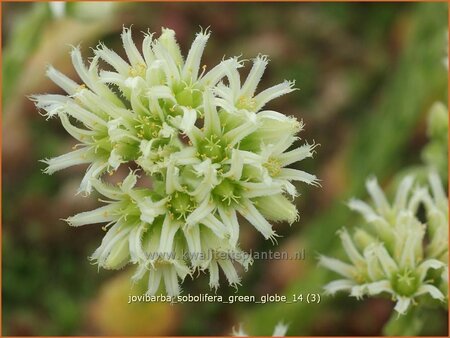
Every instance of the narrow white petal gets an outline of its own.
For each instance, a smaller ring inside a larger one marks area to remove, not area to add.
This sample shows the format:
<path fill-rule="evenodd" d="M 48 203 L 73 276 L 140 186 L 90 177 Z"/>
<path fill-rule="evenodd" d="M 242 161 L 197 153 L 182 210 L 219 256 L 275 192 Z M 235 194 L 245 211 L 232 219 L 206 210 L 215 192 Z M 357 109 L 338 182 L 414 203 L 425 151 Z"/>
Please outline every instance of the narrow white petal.
<path fill-rule="evenodd" d="M 126 177 L 121 184 L 121 190 L 128 193 L 132 191 L 132 190 L 136 185 L 138 176 L 134 172 L 130 170 L 129 174 Z"/>
<path fill-rule="evenodd" d="M 319 182 L 316 176 L 314 175 L 301 170 L 286 168 L 282 168 L 280 174 L 276 176 L 278 179 L 282 179 L 290 181 L 299 181 L 312 185 L 316 186 L 320 186 Z"/>
<path fill-rule="evenodd" d="M 125 106 L 121 100 L 116 95 L 108 86 L 104 84 L 99 75 L 98 63 L 100 58 L 98 55 L 95 55 L 90 62 L 88 71 L 88 75 L 90 79 L 90 85 L 93 91 L 100 96 L 101 96 L 108 100 L 99 100 L 97 96 L 95 101 L 98 106 L 102 106 L 107 105 L 115 110 L 118 108 L 124 108 Z M 110 114 L 110 109 L 104 110 Z M 96 94 L 91 92 L 93 96 Z"/>
<path fill-rule="evenodd" d="M 388 280 L 381 280 L 383 281 L 379 281 L 371 283 L 366 284 L 366 287 L 369 295 L 377 295 L 383 292 L 386 292 L 392 294 L 394 292 Z"/>
<path fill-rule="evenodd" d="M 214 210 L 215 206 L 215 204 L 211 201 L 209 199 L 205 199 L 186 219 L 186 225 L 189 227 L 193 226 L 199 223 Z"/>
<path fill-rule="evenodd" d="M 108 162 L 96 161 L 91 164 L 83 177 L 78 190 L 78 193 L 85 193 L 90 194 L 92 190 L 92 180 L 96 179 L 106 170 L 108 166 Z"/>
<path fill-rule="evenodd" d="M 140 225 L 131 230 L 129 237 L 129 247 L 130 257 L 131 261 L 135 263 L 145 261 L 146 257 L 146 255 L 143 249 L 142 242 L 142 238 L 143 234 L 146 229 L 145 227 L 145 223 L 144 223 Z"/>
<path fill-rule="evenodd" d="M 163 85 L 158 85 L 149 88 L 147 93 L 151 98 L 158 99 L 167 99 L 173 102 L 174 103 L 176 103 L 176 100 L 171 89 L 167 86 Z"/>
<path fill-rule="evenodd" d="M 160 239 L 160 241 L 159 252 L 165 254 L 169 254 L 173 252 L 174 251 L 173 246 L 174 238 L 176 233 L 180 227 L 180 223 L 176 222 L 170 220 L 170 216 L 166 215 L 166 216 L 163 223 L 162 228 Z"/>
<path fill-rule="evenodd" d="M 232 101 L 232 93 L 228 95 L 222 94 L 219 93 L 219 90 L 217 86 L 215 89 L 214 87 L 214 93 L 222 97 L 230 96 L 231 98 L 227 98 L 223 99 L 217 97 L 213 100 L 218 108 L 221 108 L 227 112 L 231 114 L 236 114 L 237 110 L 238 110 Z"/>
<path fill-rule="evenodd" d="M 179 295 L 180 291 L 180 287 L 178 281 L 178 277 L 175 268 L 171 266 L 164 266 L 162 269 L 163 276 L 165 285 L 166 291 L 169 296 L 175 296 Z"/>
<path fill-rule="evenodd" d="M 288 152 L 280 154 L 277 158 L 281 163 L 282 166 L 287 166 L 291 164 L 313 156 L 313 152 L 314 148 L 318 145 L 314 144 L 305 144 L 301 146 L 300 147 Z"/>
<path fill-rule="evenodd" d="M 210 276 L 209 283 L 210 288 L 213 289 L 217 290 L 219 286 L 219 270 L 217 262 L 215 260 L 211 260 L 211 261 L 208 267 L 209 272 Z"/>
<path fill-rule="evenodd" d="M 258 124 L 254 122 L 250 121 L 248 121 L 233 129 L 232 129 L 225 134 L 224 137 L 228 142 L 230 146 L 233 146 L 240 142 L 241 140 L 253 132 L 258 129 Z"/>
<path fill-rule="evenodd" d="M 100 81 L 97 73 L 97 69 L 96 64 L 98 61 L 98 56 L 94 57 L 89 71 L 84 64 L 81 53 L 78 47 L 74 47 L 71 52 L 72 62 L 77 73 L 80 77 L 83 82 L 94 92 L 111 100 L 116 103 L 120 102 L 112 92 Z"/>
<path fill-rule="evenodd" d="M 217 261 L 223 271 L 228 281 L 229 285 L 234 286 L 240 285 L 240 279 L 237 273 L 235 268 L 232 263 L 231 260 L 222 260 L 222 259 Z"/>
<path fill-rule="evenodd" d="M 444 191 L 442 183 L 440 178 L 436 171 L 431 171 L 429 175 L 429 180 L 433 194 L 435 201 L 447 201 L 447 195 Z"/>
<path fill-rule="evenodd" d="M 241 87 L 240 75 L 237 69 L 238 68 L 228 68 L 228 66 L 225 70 L 225 73 L 229 83 L 229 89 L 230 89 L 234 99 L 237 99 L 240 91 Z"/>
<path fill-rule="evenodd" d="M 146 265 L 144 264 L 139 264 L 136 269 L 135 273 L 131 276 L 131 280 L 133 284 L 141 280 L 144 276 L 147 271 L 148 271 Z"/>
<path fill-rule="evenodd" d="M 242 174 L 244 163 L 243 152 L 237 149 L 233 148 L 232 150 L 231 159 L 228 161 L 232 163 L 231 164 L 229 171 L 224 174 L 223 173 L 223 177 L 227 177 L 236 180 L 240 180 Z"/>
<path fill-rule="evenodd" d="M 378 216 L 372 208 L 366 203 L 360 200 L 356 199 L 351 199 L 347 204 L 348 206 L 351 210 L 359 212 L 364 218 L 367 222 L 371 222 L 378 218 Z"/>
<path fill-rule="evenodd" d="M 149 273 L 148 286 L 147 294 L 150 295 L 155 295 L 159 288 L 162 277 L 162 273 L 161 269 L 150 269 Z"/>
<path fill-rule="evenodd" d="M 278 97 L 289 93 L 295 90 L 293 87 L 296 84 L 292 81 L 284 81 L 283 83 L 276 85 L 265 90 L 261 92 L 257 95 L 254 98 L 257 104 L 257 110 L 260 110 L 265 104 L 274 99 Z"/>
<path fill-rule="evenodd" d="M 366 182 L 366 187 L 377 208 L 379 212 L 384 213 L 391 209 L 384 193 L 380 187 L 376 178 L 374 177 L 369 179 Z"/>
<path fill-rule="evenodd" d="M 207 42 L 210 36 L 210 32 L 202 32 L 198 33 L 189 51 L 183 70 L 183 78 L 187 81 L 191 80 L 193 82 L 197 80 L 202 55 Z"/>
<path fill-rule="evenodd" d="M 241 95 L 245 97 L 253 97 L 257 87 L 260 81 L 268 63 L 268 59 L 267 56 L 261 55 L 254 59 L 253 66 L 245 82 L 242 87 L 241 91 Z"/>
<path fill-rule="evenodd" d="M 177 68 L 182 66 L 183 62 L 183 59 L 180 48 L 176 40 L 175 31 L 171 29 L 165 28 L 160 29 L 162 32 L 157 42 L 154 47 L 155 54 L 157 54 L 155 50 L 159 46 L 163 48 L 167 53 L 166 57 L 163 57 L 164 60 L 170 59 Z"/>
<path fill-rule="evenodd" d="M 172 53 L 167 50 L 165 46 L 164 46 L 158 41 L 153 44 L 153 51 L 155 55 L 158 59 L 163 61 L 161 65 L 164 72 L 169 86 L 171 86 L 180 81 L 180 77 L 179 64 L 183 60 L 175 60 L 174 57 L 177 53 L 173 52 Z"/>
<path fill-rule="evenodd" d="M 115 200 L 120 200 L 123 193 L 122 192 L 118 187 L 114 186 L 97 179 L 92 179 L 91 182 L 93 187 L 102 195 L 110 199 Z"/>
<path fill-rule="evenodd" d="M 203 86 L 210 87 L 216 85 L 226 74 L 228 68 L 237 69 L 242 67 L 242 63 L 236 58 L 234 57 L 223 61 L 213 68 L 207 73 L 204 75 L 200 81 Z"/>
<path fill-rule="evenodd" d="M 277 194 L 282 193 L 283 189 L 282 190 L 282 185 L 276 182 L 272 181 L 271 183 L 258 183 L 246 182 L 242 182 L 241 185 L 245 190 L 243 194 L 246 198 L 252 198 L 256 197 L 273 195 Z"/>
<path fill-rule="evenodd" d="M 118 148 L 114 148 L 110 153 L 110 155 L 108 159 L 108 164 L 111 169 L 115 171 L 116 170 L 117 170 L 120 165 L 120 164 L 125 162 L 120 154 L 117 149 Z"/>
<path fill-rule="evenodd" d="M 204 129 L 206 134 L 210 134 L 221 135 L 221 128 L 219 116 L 216 107 L 213 102 L 213 95 L 210 90 L 206 90 L 203 96 L 204 118 Z"/>
<path fill-rule="evenodd" d="M 394 310 L 398 312 L 400 314 L 405 314 L 411 303 L 411 299 L 407 297 L 405 297 L 399 296 L 396 304 L 394 308 Z"/>
<path fill-rule="evenodd" d="M 421 285 L 418 290 L 414 295 L 415 296 L 419 296 L 425 294 L 429 294 L 432 298 L 443 301 L 445 298 L 444 294 L 436 287 L 432 285 L 428 284 L 423 284 L 425 285 Z"/>
<path fill-rule="evenodd" d="M 144 41 L 143 39 L 142 46 L 142 50 L 145 61 L 146 64 L 149 65 L 155 60 L 155 57 L 152 50 L 153 36 L 153 34 L 145 34 Z"/>
<path fill-rule="evenodd" d="M 83 148 L 61 155 L 57 157 L 45 160 L 43 161 L 48 165 L 44 172 L 48 174 L 52 174 L 57 171 L 76 165 L 88 163 L 92 162 L 93 156 L 92 156 L 93 152 L 91 147 L 83 147 Z"/>
<path fill-rule="evenodd" d="M 78 120 L 84 124 L 91 129 L 97 129 L 102 127 L 106 127 L 106 123 L 103 119 L 91 112 L 81 107 L 77 104 L 69 100 L 66 104 L 66 108 L 65 110 L 67 114 Z"/>
<path fill-rule="evenodd" d="M 89 141 L 93 139 L 91 138 L 97 134 L 94 131 L 82 129 L 74 126 L 75 125 L 71 124 L 69 119 L 66 114 L 60 114 L 59 116 L 62 124 L 66 131 L 73 137 L 79 141 L 85 143 L 89 143 L 86 141 Z"/>
<path fill-rule="evenodd" d="M 102 59 L 113 67 L 114 67 L 117 72 L 121 75 L 125 77 L 127 77 L 130 69 L 130 65 L 125 61 L 115 52 L 111 50 L 104 45 L 103 44 L 99 44 L 99 45 L 95 51 L 95 54 L 99 56 Z"/>
<path fill-rule="evenodd" d="M 133 66 L 141 65 L 145 65 L 145 62 L 142 56 L 136 47 L 133 41 L 132 36 L 131 29 L 127 28 L 124 27 L 121 36 L 124 48 L 125 51 L 130 62 Z"/>
<path fill-rule="evenodd" d="M 185 237 L 189 252 L 191 255 L 191 259 L 193 266 L 195 266 L 199 265 L 199 261 L 200 255 L 202 251 L 202 247 L 200 237 L 200 229 L 199 225 L 197 225 L 189 228 L 187 227 L 183 227 L 184 238 Z"/>
<path fill-rule="evenodd" d="M 272 225 L 268 222 L 256 208 L 250 200 L 244 200 L 241 207 L 238 208 L 239 213 L 245 218 L 263 235 L 265 239 L 272 239 L 275 237 L 275 233 L 273 229 L 272 230 Z"/>
<path fill-rule="evenodd" d="M 198 164 L 199 160 L 196 156 L 196 149 L 193 147 L 186 147 L 181 150 L 170 155 L 170 161 L 176 164 L 177 165 L 189 165 Z"/>
<path fill-rule="evenodd" d="M 258 120 L 259 119 L 267 119 L 274 120 L 280 122 L 289 122 L 292 118 L 288 116 L 273 110 L 265 110 L 257 113 Z"/>
<path fill-rule="evenodd" d="M 119 217 L 117 216 L 118 206 L 115 204 L 111 204 L 89 211 L 80 213 L 71 217 L 66 220 L 70 226 L 80 226 L 89 224 L 104 223 L 112 221 L 117 219 Z"/>
<path fill-rule="evenodd" d="M 155 202 L 149 197 L 147 197 L 138 203 L 141 214 L 140 219 L 144 222 L 151 224 L 153 223 L 155 218 L 168 212 L 166 207 L 167 197 L 159 201 Z"/>
<path fill-rule="evenodd" d="M 104 237 L 101 246 L 94 252 L 90 258 L 92 260 L 96 260 L 98 265 L 106 269 L 115 269 L 119 268 L 123 266 L 123 259 L 121 259 L 113 265 L 110 259 L 114 260 L 116 254 L 120 254 L 120 251 L 127 250 L 126 246 L 128 238 L 127 238 L 131 229 L 132 228 L 128 227 L 119 231 L 118 228 L 113 229 L 118 231 L 113 231 L 112 227 L 110 230 L 112 234 L 111 238 Z"/>
<path fill-rule="evenodd" d="M 218 210 L 220 216 L 230 235 L 230 244 L 233 248 L 234 247 L 238 244 L 237 243 L 239 236 L 239 224 L 235 210 L 230 208 L 224 208 L 220 206 L 219 206 Z"/>
<path fill-rule="evenodd" d="M 125 93 L 128 98 L 130 94 L 129 88 L 125 85 L 125 82 L 128 77 L 115 72 L 102 70 L 100 72 L 99 78 L 102 83 L 105 83 L 117 85 L 124 95 Z"/>
<path fill-rule="evenodd" d="M 178 190 L 182 191 L 182 188 L 179 181 L 179 171 L 178 167 L 174 166 L 173 163 L 169 163 L 167 167 L 166 178 L 166 194 L 172 194 L 174 191 Z"/>
<path fill-rule="evenodd" d="M 318 264 L 345 277 L 346 277 L 351 280 L 353 280 L 356 271 L 354 267 L 351 265 L 343 262 L 337 259 L 321 255 L 319 258 L 319 262 Z"/>
<path fill-rule="evenodd" d="M 56 115 L 59 115 L 64 112 L 65 108 L 65 104 L 71 99 L 65 95 L 49 94 L 42 95 L 34 95 L 29 98 L 34 102 L 36 107 L 40 110 L 42 109 L 46 111 L 46 114 L 42 114 L 48 118 L 47 119 L 51 118 Z"/>
<path fill-rule="evenodd" d="M 350 296 L 353 297 L 354 297 L 359 300 L 363 299 L 363 298 L 366 293 L 366 284 L 361 284 L 363 285 L 356 285 L 351 288 L 350 292 Z"/>
<path fill-rule="evenodd" d="M 197 117 L 197 113 L 195 109 L 193 109 L 185 107 L 180 107 L 183 111 L 183 117 L 181 121 L 180 128 L 184 133 L 189 134 L 192 130 L 194 127 Z"/>
<path fill-rule="evenodd" d="M 183 280 L 189 274 L 191 274 L 191 270 L 186 264 L 184 260 L 178 259 L 172 262 L 173 267 L 174 267 L 177 274 L 180 279 Z"/>
<path fill-rule="evenodd" d="M 384 271 L 386 276 L 391 277 L 391 276 L 398 268 L 397 264 L 395 261 L 388 252 L 384 246 L 385 245 L 379 244 L 377 243 L 370 247 L 373 251 L 374 255 L 377 257 L 380 264 Z"/>
<path fill-rule="evenodd" d="M 224 225 L 214 216 L 214 215 L 210 214 L 203 218 L 201 222 L 207 227 L 213 231 L 216 236 L 223 239 L 228 232 Z"/>
<path fill-rule="evenodd" d="M 364 257 L 360 254 L 353 242 L 347 230 L 343 229 L 339 231 L 339 234 L 342 244 L 347 255 L 354 265 L 363 265 L 365 261 Z"/>
<path fill-rule="evenodd" d="M 341 291 L 349 291 L 355 284 L 355 282 L 351 280 L 347 279 L 340 279 L 331 282 L 327 284 L 323 287 L 325 291 L 326 294 L 333 295 L 338 292 Z"/>
<path fill-rule="evenodd" d="M 416 187 L 410 199 L 409 200 L 407 209 L 410 211 L 415 214 L 422 203 L 427 207 L 428 207 L 433 204 L 432 200 L 430 196 L 427 188 L 421 187 Z"/>
<path fill-rule="evenodd" d="M 401 210 L 406 208 L 407 204 L 408 195 L 409 195 L 411 188 L 414 182 L 414 177 L 412 176 L 406 176 L 401 182 L 399 186 L 395 197 L 394 206 L 397 211 Z"/>
<path fill-rule="evenodd" d="M 63 74 L 55 69 L 54 67 L 50 66 L 47 69 L 46 74 L 50 79 L 67 93 L 67 94 L 72 95 L 77 91 L 80 86 L 80 85 Z"/>
<path fill-rule="evenodd" d="M 372 247 L 370 246 L 364 250 L 364 257 L 366 261 L 367 270 L 369 278 L 372 280 L 378 280 L 384 277 L 385 276 L 377 257 L 374 252 Z"/>
<path fill-rule="evenodd" d="M 422 282 L 424 280 L 429 269 L 439 269 L 445 267 L 445 263 L 442 262 L 436 259 L 428 259 L 424 261 L 418 266 L 417 271 L 420 277 L 419 277 Z"/>

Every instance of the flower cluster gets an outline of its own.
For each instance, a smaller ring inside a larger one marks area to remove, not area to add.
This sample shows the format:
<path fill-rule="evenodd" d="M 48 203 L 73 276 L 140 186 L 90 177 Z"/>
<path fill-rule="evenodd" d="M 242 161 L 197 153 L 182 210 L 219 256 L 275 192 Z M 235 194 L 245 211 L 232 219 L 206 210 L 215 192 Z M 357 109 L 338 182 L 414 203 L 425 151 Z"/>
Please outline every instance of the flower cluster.
<path fill-rule="evenodd" d="M 239 71 L 245 62 L 236 57 L 225 59 L 208 71 L 200 62 L 210 31 L 198 32 L 185 60 L 182 55 L 173 30 L 163 29 L 158 39 L 146 33 L 140 52 L 133 41 L 131 31 L 125 28 L 121 36 L 128 62 L 102 44 L 98 45 L 88 66 L 83 61 L 79 48 L 73 48 L 71 55 L 74 67 L 82 82 L 78 84 L 50 66 L 47 76 L 69 95 L 48 94 L 34 96 L 35 104 L 49 118 L 56 116 L 70 135 L 79 142 L 75 150 L 58 157 L 46 160 L 48 174 L 77 164 L 89 164 L 78 191 L 87 194 L 94 190 L 104 196 L 105 206 L 67 218 L 71 226 L 100 223 L 106 223 L 107 232 L 92 258 L 101 268 L 118 269 L 129 263 L 138 265 L 133 279 L 138 280 L 148 275 L 148 293 L 155 294 L 162 280 L 168 295 L 180 293 L 179 281 L 196 271 L 209 271 L 211 289 L 219 286 L 219 268 L 224 272 L 230 285 L 236 286 L 241 282 L 233 261 L 225 253 L 239 253 L 239 214 L 255 227 L 265 238 L 274 241 L 277 236 L 270 222 L 286 221 L 292 224 L 299 216 L 291 199 L 298 195 L 294 181 L 317 185 L 318 181 L 314 175 L 287 166 L 313 156 L 315 144 L 306 144 L 290 149 L 303 127 L 295 118 L 264 108 L 269 101 L 294 90 L 292 82 L 287 81 L 256 93 L 257 87 L 268 63 L 266 55 L 256 57 L 246 79 L 242 84 Z M 108 184 L 106 172 L 112 175 L 123 165 L 131 169 L 129 175 L 116 186 Z M 243 258 L 237 262 L 246 269 L 252 258 Z M 228 255 L 235 257 L 249 257 L 244 255 Z"/>
<path fill-rule="evenodd" d="M 448 298 L 448 200 L 439 177 L 435 172 L 431 172 L 428 179 L 429 187 L 415 185 L 413 176 L 406 176 L 399 185 L 394 201 L 391 205 L 375 179 L 368 179 L 367 189 L 374 203 L 374 207 L 360 200 L 350 200 L 349 207 L 362 215 L 366 223 L 366 227 L 357 228 L 352 235 L 345 228 L 339 232 L 343 247 L 351 263 L 324 256 L 320 256 L 320 264 L 344 277 L 327 284 L 324 288 L 327 293 L 332 294 L 341 290 L 349 291 L 350 295 L 358 298 L 384 293 L 391 294 L 396 303 L 395 310 L 400 314 L 405 313 L 411 305 L 422 299 L 427 295 L 442 302 Z"/>

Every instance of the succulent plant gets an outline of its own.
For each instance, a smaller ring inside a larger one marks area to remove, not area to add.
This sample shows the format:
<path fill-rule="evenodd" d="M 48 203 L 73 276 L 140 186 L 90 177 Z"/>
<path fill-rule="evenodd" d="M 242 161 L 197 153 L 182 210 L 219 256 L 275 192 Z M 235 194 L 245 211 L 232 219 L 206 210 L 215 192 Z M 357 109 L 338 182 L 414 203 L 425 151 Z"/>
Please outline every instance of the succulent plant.
<path fill-rule="evenodd" d="M 303 127 L 303 122 L 264 107 L 272 100 L 294 90 L 294 82 L 286 81 L 257 93 L 257 87 L 268 63 L 267 56 L 257 56 L 247 77 L 242 84 L 239 70 L 245 62 L 236 57 L 225 59 L 208 71 L 200 60 L 211 32 L 205 30 L 198 33 L 185 60 L 182 55 L 173 30 L 164 29 L 157 40 L 152 34 L 145 34 L 140 52 L 135 44 L 130 29 L 124 28 L 121 38 L 128 61 L 100 43 L 88 65 L 84 63 L 79 47 L 71 51 L 72 63 L 82 82 L 78 83 L 49 66 L 47 76 L 65 91 L 66 95 L 54 94 L 38 95 L 31 97 L 47 118 L 58 117 L 66 131 L 79 142 L 74 151 L 46 160 L 48 174 L 79 164 L 88 165 L 78 191 L 88 195 L 94 190 L 101 195 L 105 206 L 67 218 L 68 223 L 73 226 L 102 223 L 107 231 L 100 246 L 91 257 L 101 268 L 118 269 L 130 263 L 137 266 L 134 281 L 148 275 L 148 293 L 153 294 L 157 292 L 162 281 L 169 296 L 180 293 L 179 281 L 196 271 L 209 271 L 211 289 L 219 287 L 219 268 L 223 271 L 230 285 L 236 286 L 241 282 L 234 264 L 239 263 L 246 269 L 253 260 L 239 249 L 240 215 L 250 223 L 267 239 L 275 241 L 277 236 L 270 222 L 286 221 L 292 224 L 299 216 L 293 200 L 298 194 L 293 182 L 298 181 L 318 186 L 316 176 L 290 166 L 314 155 L 315 144 L 293 145 Z M 130 171 L 127 177 L 114 186 L 107 182 L 108 175 L 114 175 L 120 167 L 128 167 Z"/>

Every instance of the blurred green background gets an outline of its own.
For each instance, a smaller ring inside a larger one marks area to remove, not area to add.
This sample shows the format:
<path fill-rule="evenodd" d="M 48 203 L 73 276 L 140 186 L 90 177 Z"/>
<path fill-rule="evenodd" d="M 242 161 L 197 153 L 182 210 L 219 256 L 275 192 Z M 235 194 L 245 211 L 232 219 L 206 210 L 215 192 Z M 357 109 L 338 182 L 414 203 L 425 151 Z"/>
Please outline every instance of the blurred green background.
<path fill-rule="evenodd" d="M 329 3 L 323 4 L 301 3 L 79 3 L 67 4 L 64 17 L 55 17 L 47 3 L 2 3 L 3 65 L 3 158 L 2 319 L 4 335 L 228 335 L 240 322 L 250 334 L 269 335 L 280 319 L 290 324 L 288 335 L 378 335 L 391 313 L 393 304 L 389 299 L 375 298 L 357 301 L 345 295 L 322 297 L 321 304 L 204 304 L 127 304 L 129 293 L 140 294 L 140 289 L 130 290 L 129 271 L 99 271 L 86 259 L 99 244 L 103 235 L 100 227 L 69 228 L 61 219 L 98 206 L 95 196 L 88 198 L 74 195 L 83 170 L 79 166 L 48 177 L 41 172 L 45 165 L 38 160 L 66 152 L 74 143 L 56 120 L 46 122 L 26 96 L 35 93 L 51 93 L 59 91 L 44 75 L 46 65 L 50 64 L 75 78 L 69 55 L 70 45 L 81 44 L 85 57 L 93 56 L 90 50 L 100 39 L 123 55 L 120 39 L 121 27 L 132 25 L 137 45 L 142 39 L 141 31 L 160 31 L 161 26 L 175 29 L 181 46 L 185 53 L 199 27 L 210 27 L 213 33 L 205 52 L 204 62 L 211 67 L 225 56 L 240 55 L 249 59 L 260 53 L 269 55 L 271 62 L 263 79 L 264 87 L 294 78 L 300 90 L 273 102 L 272 108 L 301 119 L 307 124 L 302 139 L 322 144 L 313 160 L 304 161 L 304 169 L 317 174 L 322 181 L 322 188 L 301 186 L 302 195 L 297 200 L 302 219 L 291 227 L 282 223 L 276 231 L 283 236 L 275 249 L 245 225 L 241 235 L 243 247 L 258 250 L 276 249 L 291 252 L 305 248 L 305 261 L 256 261 L 244 277 L 237 294 L 223 279 L 218 293 L 225 295 L 253 295 L 321 292 L 321 287 L 336 276 L 316 266 L 316 254 L 340 255 L 340 245 L 335 233 L 340 227 L 353 225 L 360 220 L 347 210 L 344 203 L 351 196 L 365 198 L 364 183 L 367 176 L 375 174 L 387 189 L 398 173 L 421 163 L 421 150 L 427 142 L 426 119 L 428 110 L 435 101 L 447 102 L 447 71 L 442 61 L 447 54 L 447 3 Z M 447 335 L 447 312 L 431 310 L 424 334 Z M 184 293 L 195 294 L 209 292 L 207 275 L 193 282 L 187 279 L 183 285 Z"/>

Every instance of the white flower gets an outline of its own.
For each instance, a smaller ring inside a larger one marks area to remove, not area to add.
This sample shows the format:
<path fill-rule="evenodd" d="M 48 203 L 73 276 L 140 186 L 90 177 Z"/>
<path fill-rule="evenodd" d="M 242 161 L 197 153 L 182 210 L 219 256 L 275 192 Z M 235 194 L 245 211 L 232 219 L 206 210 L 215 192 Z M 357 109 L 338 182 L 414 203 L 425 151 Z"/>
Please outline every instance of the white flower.
<path fill-rule="evenodd" d="M 331 282 L 324 287 L 326 293 L 331 294 L 344 290 L 348 291 L 350 295 L 358 298 L 386 293 L 391 294 L 396 303 L 395 310 L 403 315 L 414 302 L 420 301 L 420 297 L 426 294 L 437 300 L 442 301 L 447 297 L 440 288 L 442 273 L 437 277 L 431 277 L 429 271 L 434 270 L 448 271 L 448 202 L 438 175 L 432 171 L 429 176 L 429 182 L 434 197 L 430 196 L 427 188 L 417 187 L 411 192 L 414 184 L 413 176 L 406 176 L 400 184 L 394 202 L 390 204 L 375 179 L 368 179 L 367 188 L 374 203 L 373 206 L 359 200 L 351 200 L 349 204 L 350 208 L 361 213 L 368 226 L 363 229 L 359 228 L 351 235 L 344 229 L 338 232 L 345 252 L 350 262 L 346 263 L 337 259 L 324 256 L 320 257 L 319 264 L 345 277 Z M 419 206 L 424 204 L 426 211 L 426 224 L 422 224 L 418 217 Z M 427 232 L 430 240 L 424 245 L 424 239 Z"/>
<path fill-rule="evenodd" d="M 50 66 L 46 74 L 68 95 L 45 94 L 31 97 L 47 118 L 59 117 L 64 127 L 79 143 L 73 152 L 43 161 L 48 165 L 45 171 L 50 174 L 74 165 L 88 164 L 79 191 L 89 194 L 94 189 L 106 198 L 105 206 L 70 217 L 67 222 L 74 226 L 107 222 L 109 229 L 92 259 L 105 269 L 120 268 L 128 263 L 138 266 L 133 280 L 149 276 L 148 292 L 154 294 L 162 283 L 168 293 L 174 295 L 180 292 L 179 282 L 196 270 L 209 272 L 211 289 L 219 286 L 219 268 L 223 271 L 230 285 L 237 286 L 241 282 L 234 264 L 241 264 L 246 270 L 253 260 L 239 249 L 240 226 L 237 215 L 243 216 L 267 239 L 274 241 L 277 236 L 270 222 L 287 221 L 291 223 L 298 219 L 297 209 L 287 196 L 296 197 L 298 193 L 293 181 L 318 185 L 316 177 L 297 168 L 299 162 L 313 155 L 315 145 L 306 143 L 298 148 L 292 147 L 303 127 L 296 119 L 271 110 L 262 110 L 271 100 L 293 91 L 293 82 L 287 81 L 257 93 L 257 86 L 269 60 L 263 56 L 257 57 L 247 78 L 241 87 L 239 70 L 243 64 L 238 58 L 225 59 L 208 71 L 200 61 L 211 32 L 205 31 L 198 33 L 185 60 L 182 55 L 173 30 L 163 29 L 160 37 L 155 39 L 153 34 L 145 34 L 141 48 L 134 44 L 130 29 L 124 28 L 121 37 L 127 60 L 100 43 L 88 65 L 84 63 L 78 46 L 71 51 L 72 62 L 82 82 L 78 84 Z M 112 175 L 122 166 L 139 169 L 130 173 L 118 187 L 108 185 L 102 178 L 105 173 Z M 137 172 L 151 179 L 151 188 L 139 187 Z M 109 70 L 99 69 L 100 62 L 109 64 Z"/>

